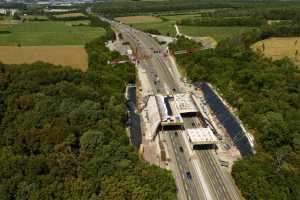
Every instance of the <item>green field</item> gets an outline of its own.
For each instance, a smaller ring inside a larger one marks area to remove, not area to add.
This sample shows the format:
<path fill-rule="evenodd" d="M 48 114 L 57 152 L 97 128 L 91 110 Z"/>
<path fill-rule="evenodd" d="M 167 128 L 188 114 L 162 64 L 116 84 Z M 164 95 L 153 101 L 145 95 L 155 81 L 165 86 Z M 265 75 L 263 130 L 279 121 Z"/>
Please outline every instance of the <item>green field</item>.
<path fill-rule="evenodd" d="M 63 22 L 44 21 L 46 22 L 27 22 L 19 24 L 9 25 L 0 25 L 0 31 L 9 31 L 12 33 L 6 34 L 0 34 L 0 45 L 18 45 L 16 44 L 25 45 L 79 45 L 84 44 L 93 39 L 97 37 L 101 36 L 105 34 L 105 30 L 99 27 L 79 26 L 72 26 L 68 25 Z"/>
<path fill-rule="evenodd" d="M 134 27 L 141 30 L 152 29 L 156 29 L 164 35 L 170 34 L 170 36 L 174 36 L 176 35 L 176 31 L 174 27 L 174 23 L 173 23 L 166 21 L 167 22 L 150 23 L 145 23 L 133 24 L 133 28 Z"/>
<path fill-rule="evenodd" d="M 65 24 L 69 26 L 83 25 L 87 26 L 91 23 L 90 22 L 89 20 L 77 20 L 75 21 L 66 21 Z"/>
<path fill-rule="evenodd" d="M 44 15 L 28 15 L 20 17 L 23 19 L 30 20 L 36 19 L 45 20 L 49 19 L 48 18 L 48 17 Z"/>
<path fill-rule="evenodd" d="M 160 17 L 168 20 L 174 21 L 190 18 L 200 18 L 201 16 L 201 14 L 199 13 L 197 14 L 184 14 L 172 15 L 168 15 L 162 16 Z"/>
<path fill-rule="evenodd" d="M 255 28 L 251 27 L 233 27 L 229 26 L 225 27 L 211 27 L 205 26 L 207 27 L 195 26 L 179 26 L 181 32 L 187 35 L 192 36 L 198 37 L 203 36 L 208 36 L 212 37 L 216 40 L 219 41 L 232 36 L 241 34 L 241 33 L 249 31 Z M 159 30 L 162 34 L 167 35 L 165 34 L 170 33 L 170 36 L 175 36 L 176 32 L 174 26 L 174 22 L 168 21 L 163 21 L 165 22 L 153 23 L 146 23 L 134 24 L 133 27 L 134 27 L 141 30 L 151 29 L 150 28 Z"/>
<path fill-rule="evenodd" d="M 225 27 L 214 27 L 188 26 L 180 26 L 180 31 L 185 34 L 191 36 L 208 36 L 212 37 L 216 40 L 219 41 L 224 39 L 230 37 L 241 34 L 241 33 L 249 31 L 254 29 L 256 28 L 250 27 L 233 27 L 229 26 Z"/>

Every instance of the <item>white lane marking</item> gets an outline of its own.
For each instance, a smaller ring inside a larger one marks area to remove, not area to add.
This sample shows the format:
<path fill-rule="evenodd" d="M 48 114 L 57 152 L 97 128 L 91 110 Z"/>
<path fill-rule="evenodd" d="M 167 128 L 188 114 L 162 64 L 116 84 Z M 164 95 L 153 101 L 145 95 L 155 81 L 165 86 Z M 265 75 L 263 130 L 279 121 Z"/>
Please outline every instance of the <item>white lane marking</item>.
<path fill-rule="evenodd" d="M 180 169 L 181 170 L 182 170 L 182 166 L 180 165 L 178 165 Z"/>
<path fill-rule="evenodd" d="M 186 190 L 188 190 L 186 182 L 184 182 L 184 186 Z"/>
<path fill-rule="evenodd" d="M 177 149 L 175 147 L 175 152 L 178 153 Z"/>

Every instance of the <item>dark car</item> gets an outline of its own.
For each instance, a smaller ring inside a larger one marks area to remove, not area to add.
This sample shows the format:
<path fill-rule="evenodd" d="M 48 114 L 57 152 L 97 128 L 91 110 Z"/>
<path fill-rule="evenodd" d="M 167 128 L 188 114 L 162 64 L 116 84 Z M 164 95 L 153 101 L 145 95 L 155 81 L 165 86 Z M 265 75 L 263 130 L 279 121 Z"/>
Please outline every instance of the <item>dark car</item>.
<path fill-rule="evenodd" d="M 184 152 L 183 147 L 181 145 L 179 148 L 180 152 Z"/>
<path fill-rule="evenodd" d="M 192 176 L 190 172 L 186 172 L 186 175 L 189 180 L 192 180 Z"/>
<path fill-rule="evenodd" d="M 229 165 L 229 162 L 228 161 L 224 161 L 219 159 L 220 165 L 226 167 L 230 166 Z"/>

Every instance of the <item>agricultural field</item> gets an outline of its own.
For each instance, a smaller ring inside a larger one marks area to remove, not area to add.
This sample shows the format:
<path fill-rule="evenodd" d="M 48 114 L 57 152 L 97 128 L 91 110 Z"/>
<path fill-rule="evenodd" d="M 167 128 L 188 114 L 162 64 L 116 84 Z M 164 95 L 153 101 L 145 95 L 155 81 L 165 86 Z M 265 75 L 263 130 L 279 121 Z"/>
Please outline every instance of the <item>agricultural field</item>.
<path fill-rule="evenodd" d="M 153 15 L 155 15 L 172 19 L 182 18 L 189 17 L 197 17 L 202 15 L 200 14 L 211 13 L 212 13 L 218 10 L 226 10 L 224 9 L 218 8 L 220 9 L 199 9 L 191 10 L 173 11 L 167 11 L 157 12 L 153 12 Z"/>
<path fill-rule="evenodd" d="M 65 24 L 69 26 L 77 26 L 82 25 L 87 26 L 91 23 L 90 22 L 89 20 L 78 20 L 74 21 L 65 21 Z"/>
<path fill-rule="evenodd" d="M 164 21 L 166 22 L 152 23 L 145 23 L 133 24 L 133 28 L 134 27 L 141 30 L 152 29 L 156 29 L 161 33 L 164 35 L 168 35 L 169 34 L 170 36 L 174 36 L 176 35 L 176 31 L 174 27 L 174 24 L 176 23 L 172 23 L 168 21 Z"/>
<path fill-rule="evenodd" d="M 118 17 L 114 19 L 116 20 L 126 24 L 130 24 L 143 23 L 155 23 L 163 21 L 158 17 L 154 16 L 150 16 L 149 14 L 149 16 L 145 15 L 146 16 L 132 16 Z"/>
<path fill-rule="evenodd" d="M 143 0 L 141 1 L 148 2 L 164 2 L 169 0 Z"/>
<path fill-rule="evenodd" d="M 209 36 L 213 38 L 217 41 L 220 41 L 226 38 L 241 34 L 241 33 L 249 31 L 255 29 L 252 27 L 234 27 L 230 26 L 224 27 L 217 26 L 219 27 L 200 26 L 179 26 L 180 31 L 185 34 L 191 36 L 197 37 L 202 36 Z"/>
<path fill-rule="evenodd" d="M 122 17 L 114 18 L 117 20 L 127 24 L 131 24 L 133 27 L 141 30 L 154 29 L 158 30 L 159 32 L 165 35 L 175 36 L 176 32 L 174 26 L 177 20 L 180 20 L 190 18 L 200 18 L 203 12 L 202 12 L 198 11 L 181 13 L 161 13 L 160 17 L 152 16 L 134 16 Z M 195 37 L 212 37 L 214 40 L 219 41 L 254 29 L 256 29 L 252 27 L 234 26 L 179 26 L 181 32 L 184 34 Z M 208 12 L 214 12 L 214 10 L 209 10 Z"/>
<path fill-rule="evenodd" d="M 283 59 L 281 58 L 287 57 L 294 61 L 299 67 L 300 65 L 300 37 L 294 37 L 286 38 L 280 37 L 282 38 L 275 37 L 274 38 L 270 38 L 265 40 L 260 41 L 254 44 L 251 48 L 256 51 L 258 51 L 262 53 L 267 57 L 269 57 L 273 59 L 274 60 Z"/>
<path fill-rule="evenodd" d="M 18 24 L 10 25 L 0 25 L 0 31 L 9 31 L 10 33 L 0 35 L 0 45 L 17 45 L 22 46 L 53 45 L 82 45 L 96 38 L 105 34 L 105 30 L 99 27 L 81 26 L 71 26 L 63 22 L 44 21 L 46 22 L 26 22 Z"/>
<path fill-rule="evenodd" d="M 4 16 L 2 17 L 1 15 L 0 20 L 0 28 L 2 24 L 3 25 L 6 25 L 17 24 L 21 22 L 19 20 L 15 20 L 11 17 Z"/>
<path fill-rule="evenodd" d="M 78 17 L 84 17 L 86 16 L 82 13 L 64 13 L 66 14 L 62 14 L 54 15 L 54 17 L 59 19 L 62 18 Z"/>
<path fill-rule="evenodd" d="M 179 26 L 181 33 L 191 36 L 196 37 L 211 37 L 217 41 L 220 41 L 226 38 L 246 32 L 254 29 L 256 28 L 250 27 L 237 27 L 227 26 L 222 27 L 196 26 Z M 174 27 L 175 22 L 173 21 L 162 21 L 164 22 L 152 23 L 145 23 L 133 24 L 132 26 L 136 28 L 141 30 L 152 29 L 156 29 L 163 34 L 166 35 L 169 33 L 170 36 L 174 36 L 176 35 L 176 31 Z"/>
<path fill-rule="evenodd" d="M 21 19 L 30 20 L 36 20 L 34 19 L 41 20 L 48 20 L 48 17 L 44 15 L 28 15 L 24 16 L 21 16 Z"/>
<path fill-rule="evenodd" d="M 28 46 L 24 47 L 8 46 L 0 46 L 0 62 L 7 64 L 20 64 L 25 63 L 30 64 L 38 61 L 42 61 L 50 63 L 57 65 L 70 66 L 71 68 L 78 69 L 85 71 L 88 69 L 88 61 L 87 54 L 85 50 L 84 46 Z"/>
<path fill-rule="evenodd" d="M 161 16 L 161 18 L 163 18 L 167 20 L 175 21 L 189 18 L 199 18 L 203 15 L 200 13 L 197 13 L 193 14 L 185 14 L 169 15 Z"/>

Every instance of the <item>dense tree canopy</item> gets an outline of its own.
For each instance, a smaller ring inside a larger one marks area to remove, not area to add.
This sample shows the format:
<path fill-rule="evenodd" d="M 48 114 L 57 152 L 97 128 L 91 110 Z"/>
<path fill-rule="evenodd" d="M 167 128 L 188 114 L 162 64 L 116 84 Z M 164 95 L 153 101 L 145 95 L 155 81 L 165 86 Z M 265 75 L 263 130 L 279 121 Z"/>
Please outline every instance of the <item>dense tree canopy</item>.
<path fill-rule="evenodd" d="M 105 1 L 94 4 L 92 6 L 93 11 L 102 15 L 109 17 L 132 15 L 138 15 L 148 13 L 160 15 L 161 14 L 165 15 L 169 13 L 170 15 L 179 14 L 184 12 L 189 13 L 192 11 L 196 11 L 206 17 L 239 17 L 243 16 L 262 17 L 266 19 L 299 19 L 299 11 L 300 5 L 299 1 L 264 0 L 257 1 L 251 0 L 213 0 L 215 1 L 207 0 L 171 0 L 167 1 L 118 1 L 117 3 L 114 1 Z"/>
<path fill-rule="evenodd" d="M 177 21 L 177 24 L 183 25 L 196 26 L 239 26 L 258 27 L 266 24 L 267 22 L 265 19 L 257 17 L 243 17 L 223 18 L 218 17 L 204 18 L 190 18 L 184 19 Z"/>
<path fill-rule="evenodd" d="M 87 199 L 120 200 L 126 199 L 143 200 L 154 199 L 167 200 L 176 199 L 176 188 L 171 174 L 155 166 L 151 166 L 140 159 L 133 147 L 130 146 L 125 131 L 124 123 L 126 119 L 126 102 L 123 94 L 126 84 L 135 82 L 135 69 L 132 64 L 126 63 L 113 67 L 107 64 L 107 60 L 120 56 L 117 52 L 109 52 L 104 45 L 105 38 L 100 38 L 86 45 L 89 58 L 89 70 L 85 73 L 71 69 L 40 62 L 28 65 L 8 65 L 0 64 L 0 160 L 0 199 L 6 200 L 19 199 L 41 200 L 62 199 Z"/>
<path fill-rule="evenodd" d="M 290 61 L 285 59 L 273 62 L 256 54 L 250 50 L 249 46 L 252 42 L 266 36 L 259 35 L 265 31 L 245 34 L 240 37 L 221 42 L 216 50 L 207 50 L 192 54 L 178 55 L 176 60 L 186 69 L 188 77 L 193 81 L 202 81 L 209 82 L 216 86 L 227 101 L 233 106 L 238 109 L 238 114 L 248 129 L 254 134 L 256 141 L 256 148 L 257 154 L 246 157 L 236 162 L 233 168 L 233 175 L 245 198 L 251 200 L 267 199 L 269 200 L 273 199 L 280 200 L 285 199 L 294 200 L 299 199 L 300 195 L 300 78 L 300 69 Z M 275 27 L 274 31 L 279 34 L 280 30 Z"/>
<path fill-rule="evenodd" d="M 169 44 L 169 46 L 170 50 L 174 52 L 174 51 L 178 51 L 183 50 L 197 48 L 202 47 L 202 44 L 200 43 L 196 43 L 191 40 L 184 37 L 185 36 L 181 36 L 177 38 L 176 43 L 177 44 L 173 43 Z"/>

